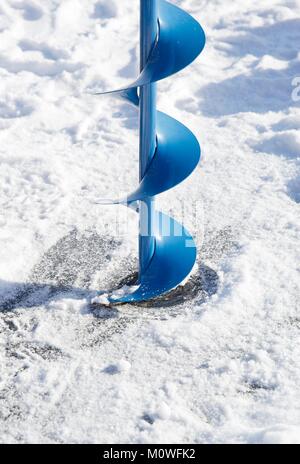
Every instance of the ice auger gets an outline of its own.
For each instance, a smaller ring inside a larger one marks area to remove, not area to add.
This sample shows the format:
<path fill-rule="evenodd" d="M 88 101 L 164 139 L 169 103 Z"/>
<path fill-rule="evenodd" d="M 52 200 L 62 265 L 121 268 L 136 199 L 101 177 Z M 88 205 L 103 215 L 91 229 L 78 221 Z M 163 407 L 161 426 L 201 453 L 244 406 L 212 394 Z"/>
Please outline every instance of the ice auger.
<path fill-rule="evenodd" d="M 186 229 L 172 218 L 155 209 L 155 196 L 160 194 L 176 186 L 190 175 L 196 167 L 200 159 L 200 146 L 195 136 L 181 123 L 169 116 L 156 110 L 156 82 L 173 75 L 189 65 L 203 50 L 205 43 L 205 35 L 199 23 L 183 10 L 164 0 L 140 0 L 140 75 L 132 84 L 118 91 L 129 101 L 139 107 L 140 123 L 140 183 L 138 188 L 124 199 L 107 202 L 111 204 L 123 204 L 136 209 L 140 216 L 139 245 L 139 277 L 133 291 L 119 297 L 110 297 L 111 303 L 119 303 L 145 301 L 159 296 L 178 286 L 190 273 L 195 263 L 197 253 L 195 243 Z"/>

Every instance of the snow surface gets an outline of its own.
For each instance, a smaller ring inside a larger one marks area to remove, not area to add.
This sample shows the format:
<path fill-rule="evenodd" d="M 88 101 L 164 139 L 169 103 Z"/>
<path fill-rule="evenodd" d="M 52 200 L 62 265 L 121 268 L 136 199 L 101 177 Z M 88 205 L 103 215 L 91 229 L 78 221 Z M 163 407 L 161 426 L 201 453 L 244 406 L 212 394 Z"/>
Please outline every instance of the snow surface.
<path fill-rule="evenodd" d="M 300 345 L 299 341 L 300 257 L 300 113 L 295 84 L 300 73 L 300 0 L 208 0 L 173 0 L 200 20 L 208 39 L 205 51 L 191 67 L 159 84 L 159 108 L 187 124 L 200 139 L 204 156 L 197 172 L 180 187 L 159 197 L 161 208 L 180 218 L 180 204 L 184 202 L 184 221 L 196 234 L 200 247 L 198 275 L 202 290 L 176 307 L 125 306 L 109 309 L 88 305 L 100 288 L 103 292 L 135 270 L 137 217 L 122 207 L 95 204 L 101 197 L 117 198 L 135 187 L 137 179 L 137 118 L 135 112 L 117 99 L 90 96 L 88 92 L 120 87 L 136 76 L 138 64 L 138 0 L 0 0 L 0 302 L 0 442 L 16 443 L 300 443 Z"/>

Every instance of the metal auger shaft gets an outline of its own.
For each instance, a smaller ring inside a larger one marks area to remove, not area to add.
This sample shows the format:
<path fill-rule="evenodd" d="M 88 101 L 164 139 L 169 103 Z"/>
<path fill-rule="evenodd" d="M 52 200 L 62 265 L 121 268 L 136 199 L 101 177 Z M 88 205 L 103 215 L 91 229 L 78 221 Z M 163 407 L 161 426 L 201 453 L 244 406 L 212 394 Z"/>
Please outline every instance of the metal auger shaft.
<path fill-rule="evenodd" d="M 140 88 L 140 149 L 139 147 L 140 155 L 139 180 L 142 181 L 146 173 L 148 167 L 155 153 L 156 147 L 156 83 L 151 83 Z M 154 231 L 155 212 L 154 197 L 147 196 L 144 200 L 140 202 L 140 220 L 139 243 L 139 276 L 147 269 L 155 251 L 155 229 Z M 148 59 L 157 39 L 158 29 L 157 0 L 140 0 L 140 71 L 142 72 L 148 61 Z"/>

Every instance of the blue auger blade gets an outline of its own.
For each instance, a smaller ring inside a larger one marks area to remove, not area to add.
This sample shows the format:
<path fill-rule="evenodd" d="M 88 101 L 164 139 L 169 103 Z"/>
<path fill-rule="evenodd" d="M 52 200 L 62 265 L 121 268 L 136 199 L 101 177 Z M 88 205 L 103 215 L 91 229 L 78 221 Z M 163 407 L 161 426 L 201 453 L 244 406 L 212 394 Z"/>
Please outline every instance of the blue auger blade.
<path fill-rule="evenodd" d="M 127 202 L 130 203 L 133 201 L 142 200 L 146 197 L 158 195 L 174 187 L 183 181 L 193 172 L 200 160 L 200 146 L 194 134 L 186 127 L 176 120 L 163 113 L 158 112 L 157 117 L 157 147 L 156 152 L 138 189 L 127 197 Z"/>
<path fill-rule="evenodd" d="M 205 35 L 203 30 L 199 23 L 192 17 L 188 13 L 164 0 L 159 0 L 158 4 L 159 10 L 159 34 L 157 42 L 150 56 L 147 64 L 138 79 L 131 86 L 136 87 L 159 81 L 180 71 L 192 63 L 202 51 L 205 45 Z"/>
<path fill-rule="evenodd" d="M 197 166 L 200 160 L 200 146 L 198 141 L 192 132 L 186 127 L 178 121 L 163 113 L 157 112 L 157 147 L 156 152 L 142 181 L 139 186 L 135 191 L 124 198 L 114 200 L 110 199 L 99 200 L 98 203 L 109 205 L 118 204 L 129 205 L 133 202 L 158 195 L 176 186 L 186 179 L 194 170 Z"/>
<path fill-rule="evenodd" d="M 200 159 L 200 147 L 198 141 L 192 132 L 184 125 L 164 113 L 158 112 L 157 117 L 157 149 L 145 175 L 137 189 L 126 197 L 121 199 L 116 199 L 98 200 L 102 204 L 120 204 L 129 205 L 133 202 L 157 195 L 166 191 L 174 187 L 186 179 L 194 170 L 198 164 Z"/>
<path fill-rule="evenodd" d="M 117 93 L 122 92 L 126 98 L 138 105 L 137 94 L 129 90 L 156 82 L 172 75 L 180 71 L 189 65 L 197 58 L 204 48 L 206 39 L 204 31 L 198 22 L 186 12 L 164 0 L 158 0 L 159 12 L 159 31 L 157 41 L 150 55 L 147 63 L 139 77 L 132 83 L 121 89 L 105 92 L 97 92 L 96 95 L 101 95 L 109 93 Z"/>
<path fill-rule="evenodd" d="M 144 301 L 157 297 L 171 290 L 176 287 L 189 275 L 192 270 L 196 260 L 196 246 L 192 237 L 183 226 L 172 218 L 160 212 L 157 212 L 157 234 L 156 239 L 155 252 L 149 266 L 141 276 L 139 285 L 137 289 L 131 293 L 120 296 L 111 296 L 109 299 L 112 304 L 126 303 Z"/>

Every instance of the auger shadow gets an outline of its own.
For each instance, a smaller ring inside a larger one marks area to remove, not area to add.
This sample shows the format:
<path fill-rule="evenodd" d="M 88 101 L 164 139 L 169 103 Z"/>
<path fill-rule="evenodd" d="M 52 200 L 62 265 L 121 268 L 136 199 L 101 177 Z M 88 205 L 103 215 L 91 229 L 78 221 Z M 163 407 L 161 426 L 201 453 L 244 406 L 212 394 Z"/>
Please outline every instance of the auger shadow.
<path fill-rule="evenodd" d="M 0 280 L 0 311 L 8 311 L 23 307 L 28 308 L 37 307 L 59 299 L 69 297 L 75 299 L 82 299 L 91 297 L 96 291 L 91 291 L 89 287 L 96 272 L 105 270 L 112 258 L 112 255 L 122 243 L 118 240 L 101 236 L 94 232 L 87 232 L 83 233 L 73 230 L 67 235 L 63 237 L 48 250 L 34 267 L 26 283 L 9 283 Z"/>
<path fill-rule="evenodd" d="M 137 261 L 128 259 L 120 264 L 112 277 L 108 277 L 106 269 L 114 252 L 123 244 L 118 240 L 101 236 L 94 232 L 82 233 L 75 230 L 62 238 L 45 253 L 34 268 L 27 282 L 23 283 L 11 283 L 0 280 L 0 313 L 12 311 L 21 308 L 33 308 L 66 298 L 88 300 L 97 293 L 97 289 L 90 289 L 91 283 L 95 273 L 103 273 L 103 292 L 107 289 L 115 288 L 133 282 L 136 278 Z M 166 308 L 180 305 L 192 300 L 200 304 L 217 292 L 219 279 L 217 273 L 206 265 L 200 265 L 199 272 L 194 274 L 185 285 L 181 286 L 164 296 L 146 303 L 141 303 L 136 306 L 152 308 Z M 117 312 L 117 306 L 106 318 L 116 317 Z M 211 245 L 207 244 L 207 251 Z M 217 238 L 215 242 L 217 247 Z"/>
<path fill-rule="evenodd" d="M 87 296 L 92 292 L 87 292 L 86 290 L 67 286 L 32 283 L 15 283 L 5 282 L 0 280 L 0 287 L 4 287 L 5 295 L 0 297 L 0 312 L 7 312 L 22 308 L 32 308 L 41 306 L 49 303 L 69 296 L 73 299 L 82 299 Z"/>

